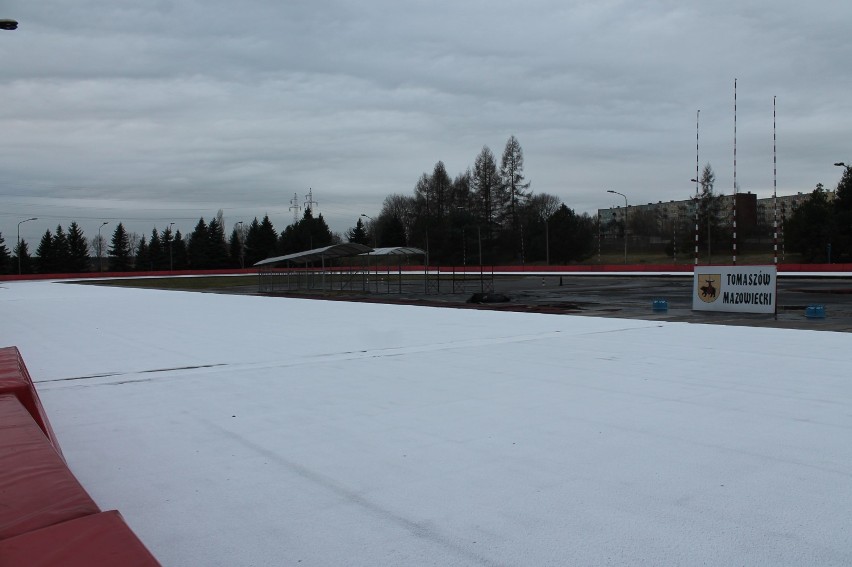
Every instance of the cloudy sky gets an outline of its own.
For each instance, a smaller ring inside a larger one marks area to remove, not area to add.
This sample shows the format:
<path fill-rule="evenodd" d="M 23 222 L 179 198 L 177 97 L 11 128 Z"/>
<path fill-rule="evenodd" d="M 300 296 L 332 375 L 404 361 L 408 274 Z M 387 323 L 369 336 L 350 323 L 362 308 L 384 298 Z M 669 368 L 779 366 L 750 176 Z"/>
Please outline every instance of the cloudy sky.
<path fill-rule="evenodd" d="M 291 220 L 290 203 L 295 194 L 302 205 L 309 190 L 333 230 L 342 232 L 354 225 L 360 213 L 376 214 L 388 193 L 411 194 L 418 177 L 442 159 L 452 177 L 470 167 L 484 144 L 499 157 L 510 134 L 517 137 L 525 153 L 525 172 L 533 191 L 553 193 L 580 213 L 624 202 L 605 190 L 625 192 L 631 204 L 685 198 L 693 194 L 696 159 L 696 110 L 700 109 L 700 163 L 714 166 L 719 193 L 733 192 L 734 83 L 737 79 L 737 183 L 740 189 L 770 197 L 773 185 L 773 97 L 777 97 L 778 194 L 811 190 L 818 181 L 833 189 L 842 173 L 832 163 L 852 160 L 852 49 L 852 4 L 838 0 L 585 1 L 343 0 L 165 0 L 146 2 L 123 0 L 0 0 L 0 17 L 19 20 L 19 30 L 0 33 L 0 230 L 12 246 L 20 219 L 40 217 L 20 228 L 33 249 L 44 230 L 76 220 L 90 238 L 104 219 L 144 234 L 173 222 L 184 232 L 223 208 L 227 225 L 268 213 L 279 231 Z"/>

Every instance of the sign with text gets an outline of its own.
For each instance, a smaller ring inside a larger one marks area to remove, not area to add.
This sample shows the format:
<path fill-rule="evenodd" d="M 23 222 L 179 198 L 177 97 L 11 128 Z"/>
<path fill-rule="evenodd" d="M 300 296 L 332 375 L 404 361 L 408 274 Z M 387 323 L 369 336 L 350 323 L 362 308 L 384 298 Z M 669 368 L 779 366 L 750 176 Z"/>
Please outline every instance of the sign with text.
<path fill-rule="evenodd" d="M 696 266 L 694 270 L 693 301 L 692 310 L 739 312 L 750 313 L 774 313 L 776 308 L 777 284 L 777 270 L 775 266 Z"/>

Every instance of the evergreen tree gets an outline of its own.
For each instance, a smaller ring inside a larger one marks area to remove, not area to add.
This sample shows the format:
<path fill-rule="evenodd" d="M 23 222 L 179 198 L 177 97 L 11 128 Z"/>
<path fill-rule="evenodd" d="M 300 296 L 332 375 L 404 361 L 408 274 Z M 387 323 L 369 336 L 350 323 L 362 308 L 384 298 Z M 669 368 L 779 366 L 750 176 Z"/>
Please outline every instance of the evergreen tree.
<path fill-rule="evenodd" d="M 722 239 L 721 223 L 719 218 L 722 207 L 721 196 L 714 192 L 715 175 L 709 162 L 703 169 L 699 182 L 702 189 L 697 202 L 699 221 L 699 239 L 705 241 L 707 252 L 708 262 L 712 262 L 713 243 L 718 244 Z"/>
<path fill-rule="evenodd" d="M 242 227 L 243 223 L 239 223 L 234 226 L 228 243 L 229 257 L 229 267 L 236 268 L 240 268 L 244 267 L 244 253 Z"/>
<path fill-rule="evenodd" d="M 229 259 L 227 241 L 226 243 L 224 228 L 221 223 L 225 221 L 215 218 L 210 221 L 208 228 L 208 249 L 209 267 L 213 269 L 223 268 L 227 266 Z M 223 212 L 220 209 L 219 214 Z"/>
<path fill-rule="evenodd" d="M 563 264 L 585 259 L 593 253 L 596 233 L 594 220 L 587 215 L 577 215 L 573 210 L 562 204 L 556 212 L 549 218 L 551 260 Z"/>
<path fill-rule="evenodd" d="M 844 165 L 844 172 L 836 188 L 833 206 L 834 210 L 833 221 L 835 228 L 833 242 L 834 257 L 847 261 L 852 260 L 852 166 Z"/>
<path fill-rule="evenodd" d="M 807 200 L 794 210 L 785 227 L 786 241 L 788 247 L 802 254 L 803 259 L 808 262 L 826 262 L 828 255 L 828 247 L 832 242 L 835 231 L 834 218 L 832 204 L 828 200 L 822 184 L 818 184 Z"/>
<path fill-rule="evenodd" d="M 245 243 L 245 265 L 249 267 L 262 260 L 277 255 L 278 249 L 278 236 L 267 214 L 265 215 L 262 222 L 259 223 L 256 217 L 252 222 L 247 232 Z"/>
<path fill-rule="evenodd" d="M 172 263 L 174 270 L 183 270 L 187 268 L 188 264 L 188 258 L 185 240 L 182 235 L 179 229 L 175 234 L 171 244 Z"/>
<path fill-rule="evenodd" d="M 6 274 L 11 272 L 11 257 L 7 248 L 3 237 L 0 231 L 0 274 Z"/>
<path fill-rule="evenodd" d="M 22 238 L 15 248 L 15 262 L 20 268 L 20 273 L 25 274 L 29 274 L 33 273 L 33 262 L 28 250 L 28 246 L 25 240 Z"/>
<path fill-rule="evenodd" d="M 148 243 L 149 268 L 148 269 L 156 271 L 165 270 L 169 268 L 168 251 L 164 249 L 159 233 L 155 226 L 152 230 L 150 239 Z"/>
<path fill-rule="evenodd" d="M 359 217 L 354 228 L 350 229 L 347 233 L 347 238 L 349 242 L 361 244 L 369 246 L 371 245 L 362 221 L 360 217 Z"/>
<path fill-rule="evenodd" d="M 244 243 L 245 265 L 250 266 L 263 259 L 260 252 L 260 245 L 259 241 L 260 225 L 256 216 L 250 224 L 245 237 Z"/>
<path fill-rule="evenodd" d="M 38 259 L 37 265 L 38 267 L 38 272 L 43 274 L 54 273 L 54 269 L 55 265 L 53 249 L 54 241 L 51 231 L 47 229 L 41 240 L 36 252 Z"/>
<path fill-rule="evenodd" d="M 150 249 L 145 236 L 143 235 L 140 239 L 136 250 L 134 268 L 137 271 L 148 271 L 152 269 L 152 263 Z"/>
<path fill-rule="evenodd" d="M 90 271 L 90 259 L 88 251 L 88 243 L 82 230 L 76 222 L 72 222 L 69 227 L 67 239 L 69 250 L 69 262 L 68 271 L 71 273 L 81 273 Z"/>
<path fill-rule="evenodd" d="M 55 273 L 69 273 L 71 265 L 71 251 L 67 236 L 61 226 L 57 225 L 56 231 L 53 238 L 53 244 L 52 248 L 54 264 L 54 269 Z"/>
<path fill-rule="evenodd" d="M 202 217 L 198 222 L 193 232 L 189 237 L 187 245 L 187 252 L 189 267 L 194 270 L 206 269 L 210 266 L 209 249 L 209 235 L 207 225 Z"/>
<path fill-rule="evenodd" d="M 119 223 L 114 230 L 111 241 L 111 245 L 108 251 L 108 258 L 109 270 L 115 272 L 128 271 L 130 268 L 130 259 L 131 253 L 128 234 L 123 226 L 123 223 Z"/>

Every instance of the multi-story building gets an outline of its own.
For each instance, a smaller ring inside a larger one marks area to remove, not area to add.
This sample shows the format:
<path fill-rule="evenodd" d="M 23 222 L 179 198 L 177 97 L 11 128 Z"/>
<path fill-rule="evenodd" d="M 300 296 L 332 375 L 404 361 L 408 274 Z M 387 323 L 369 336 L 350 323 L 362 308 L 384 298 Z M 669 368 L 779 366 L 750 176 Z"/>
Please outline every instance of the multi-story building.
<path fill-rule="evenodd" d="M 798 207 L 810 197 L 810 193 L 803 193 L 758 199 L 754 193 L 747 192 L 734 195 L 721 195 L 720 221 L 731 221 L 736 201 L 737 228 L 744 233 L 754 226 L 772 227 L 776 216 L 776 209 L 779 225 L 783 223 Z M 695 215 L 696 199 L 686 199 L 685 200 L 651 203 L 639 205 L 620 206 L 601 209 L 597 210 L 598 218 L 601 224 L 601 233 L 604 238 L 616 238 L 620 232 L 620 226 L 625 219 L 625 215 L 633 222 L 640 216 L 644 223 L 653 222 L 657 230 L 661 232 L 690 221 Z M 829 201 L 834 200 L 834 192 L 826 192 Z"/>

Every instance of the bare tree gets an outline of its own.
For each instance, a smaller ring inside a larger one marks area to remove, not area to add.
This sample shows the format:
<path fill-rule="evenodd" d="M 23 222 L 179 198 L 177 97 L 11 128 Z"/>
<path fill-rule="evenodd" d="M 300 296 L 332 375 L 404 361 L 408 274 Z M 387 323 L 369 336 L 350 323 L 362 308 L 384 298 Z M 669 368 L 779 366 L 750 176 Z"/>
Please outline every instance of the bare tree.
<path fill-rule="evenodd" d="M 529 182 L 524 183 L 523 164 L 523 151 L 517 139 L 512 135 L 508 140 L 502 156 L 500 172 L 502 183 L 502 204 L 504 225 L 507 218 L 509 227 L 514 230 L 518 224 L 518 215 L 520 207 L 528 197 L 526 190 L 531 186 Z"/>

